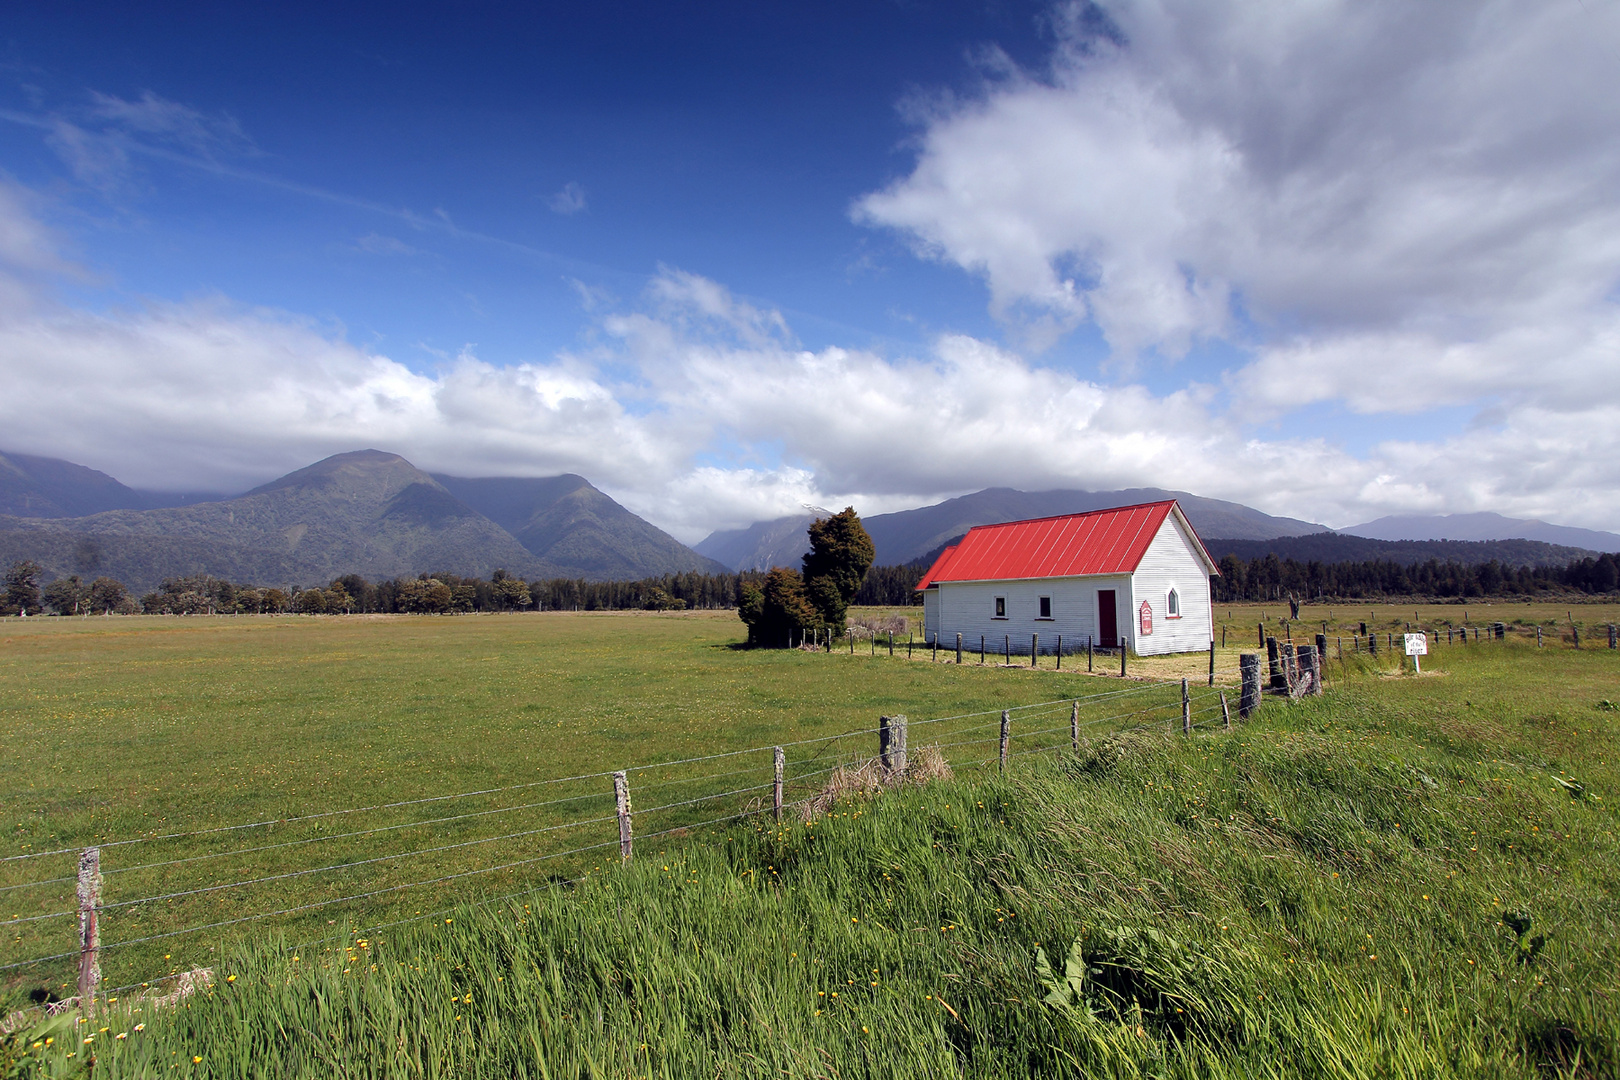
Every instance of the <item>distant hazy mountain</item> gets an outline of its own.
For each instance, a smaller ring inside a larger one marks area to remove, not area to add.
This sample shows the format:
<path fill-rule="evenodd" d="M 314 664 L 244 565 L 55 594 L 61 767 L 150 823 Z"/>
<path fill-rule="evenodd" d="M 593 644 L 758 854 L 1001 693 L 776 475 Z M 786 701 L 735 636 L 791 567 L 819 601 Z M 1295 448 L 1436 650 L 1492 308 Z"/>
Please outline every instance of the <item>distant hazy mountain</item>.
<path fill-rule="evenodd" d="M 31 557 L 45 566 L 47 579 L 71 573 L 114 576 L 138 591 L 153 588 L 165 577 L 201 573 L 261 585 L 310 585 L 352 572 L 375 580 L 433 570 L 484 577 L 498 567 L 525 577 L 637 578 L 681 570 L 717 567 L 622 508 L 578 476 L 528 480 L 447 480 L 514 527 L 532 548 L 498 522 L 398 455 L 369 450 L 336 455 L 237 497 L 183 507 L 109 510 L 77 517 L 0 517 L 0 564 Z M 70 501 L 55 495 L 49 505 L 61 508 Z M 106 476 L 114 496 L 123 487 Z M 82 484 L 84 476 L 70 471 L 64 474 Z"/>
<path fill-rule="evenodd" d="M 105 473 L 60 459 L 12 453 L 0 455 L 0 515 L 37 518 L 73 518 L 117 509 L 147 509 L 193 503 L 205 497 L 150 492 L 131 489 Z"/>
<path fill-rule="evenodd" d="M 550 565 L 570 568 L 568 574 L 612 581 L 685 572 L 724 573 L 728 567 L 700 554 L 629 511 L 578 475 L 568 474 L 544 478 L 459 478 L 437 474 L 433 476 L 446 490 L 505 529 L 536 558 Z"/>
<path fill-rule="evenodd" d="M 807 529 L 815 517 L 805 514 L 755 523 L 743 529 L 716 531 L 694 546 L 694 550 L 717 561 L 733 570 L 763 570 L 778 566 L 798 566 L 803 555 L 809 548 Z"/>
<path fill-rule="evenodd" d="M 1176 498 L 1201 536 L 1258 539 L 1320 531 L 1325 527 L 1296 519 L 1274 517 L 1236 503 L 1161 489 L 1129 489 L 1106 492 L 1075 490 L 1024 492 L 1008 488 L 992 488 L 925 507 L 862 518 L 876 548 L 878 565 L 902 564 L 927 557 L 974 526 L 1094 510 Z M 809 544 L 804 532 L 812 518 L 807 516 L 757 523 L 746 529 L 713 533 L 695 548 L 737 569 L 796 564 Z"/>
<path fill-rule="evenodd" d="M 1441 539 L 1474 541 L 1524 539 L 1602 552 L 1620 552 L 1620 534 L 1551 524 L 1536 519 L 1515 519 L 1487 512 L 1465 514 L 1388 516 L 1341 530 L 1352 535 L 1387 540 L 1437 540 Z"/>
<path fill-rule="evenodd" d="M 1448 540 L 1381 540 L 1329 532 L 1261 540 L 1215 540 L 1206 542 L 1211 554 L 1218 560 L 1229 553 L 1247 561 L 1273 552 L 1280 558 L 1305 562 L 1390 561 L 1406 565 L 1434 560 L 1475 565 L 1495 560 L 1509 566 L 1563 566 L 1574 560 L 1597 556 L 1597 551 L 1521 539 L 1474 541 Z"/>

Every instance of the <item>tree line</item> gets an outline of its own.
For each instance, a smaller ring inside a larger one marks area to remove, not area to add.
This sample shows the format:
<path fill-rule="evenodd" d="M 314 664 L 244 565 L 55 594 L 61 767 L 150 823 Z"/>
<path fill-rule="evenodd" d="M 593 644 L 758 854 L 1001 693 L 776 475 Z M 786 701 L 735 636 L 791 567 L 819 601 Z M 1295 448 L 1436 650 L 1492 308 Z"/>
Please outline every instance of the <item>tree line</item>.
<path fill-rule="evenodd" d="M 395 613 L 442 614 L 501 611 L 734 609 L 745 586 L 765 576 L 757 571 L 728 574 L 679 573 L 631 581 L 597 582 L 565 578 L 524 580 L 497 569 L 488 579 L 439 572 L 372 582 L 355 573 L 334 578 L 326 586 L 292 589 L 237 584 L 205 574 L 165 579 L 158 589 L 137 597 L 117 580 L 103 576 L 87 583 L 75 574 L 40 586 L 43 570 L 37 562 L 25 561 L 14 564 L 6 575 L 0 610 L 3 615 L 208 614 L 316 614 Z"/>
<path fill-rule="evenodd" d="M 1420 596 L 1451 598 L 1507 596 L 1554 592 L 1561 593 L 1607 594 L 1620 590 L 1620 557 L 1610 553 L 1553 567 L 1509 566 L 1496 560 L 1475 564 L 1434 560 L 1410 565 L 1388 560 L 1329 562 L 1281 559 L 1273 553 L 1247 560 L 1228 554 L 1219 561 L 1220 576 L 1211 581 L 1215 602 L 1278 600 L 1282 598 Z"/>

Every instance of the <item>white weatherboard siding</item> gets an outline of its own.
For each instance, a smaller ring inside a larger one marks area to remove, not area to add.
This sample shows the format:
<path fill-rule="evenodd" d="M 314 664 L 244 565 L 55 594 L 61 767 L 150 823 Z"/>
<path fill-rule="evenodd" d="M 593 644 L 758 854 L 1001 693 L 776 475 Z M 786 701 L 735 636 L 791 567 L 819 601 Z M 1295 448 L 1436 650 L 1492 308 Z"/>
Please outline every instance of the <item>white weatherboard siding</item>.
<path fill-rule="evenodd" d="M 977 653 L 983 635 L 986 650 L 1000 656 L 1009 636 L 1013 654 L 1028 657 L 1032 634 L 1038 634 L 1041 652 L 1053 651 L 1061 634 L 1065 650 L 1083 649 L 1088 635 L 1098 635 L 1097 591 L 1115 589 L 1117 626 L 1122 634 L 1130 631 L 1131 580 L 1128 575 L 1099 575 L 1081 577 L 1028 579 L 992 582 L 944 583 L 926 593 L 924 606 L 925 632 L 930 639 L 937 630 L 941 647 L 955 648 L 955 634 L 962 633 L 964 649 Z M 1052 619 L 1039 619 L 1039 597 L 1050 596 Z M 995 598 L 1005 597 L 1006 618 L 995 618 Z"/>
<path fill-rule="evenodd" d="M 1211 639 L 1212 623 L 1211 595 L 1207 570 L 1196 552 L 1198 543 L 1186 530 L 1176 513 L 1167 516 L 1131 579 L 1132 599 L 1128 627 L 1121 626 L 1131 638 L 1134 649 L 1140 656 L 1206 650 Z M 1138 612 L 1144 599 L 1150 604 L 1153 615 L 1152 635 L 1141 637 Z M 1169 619 L 1167 609 L 1168 593 L 1173 586 L 1179 594 L 1182 618 Z"/>

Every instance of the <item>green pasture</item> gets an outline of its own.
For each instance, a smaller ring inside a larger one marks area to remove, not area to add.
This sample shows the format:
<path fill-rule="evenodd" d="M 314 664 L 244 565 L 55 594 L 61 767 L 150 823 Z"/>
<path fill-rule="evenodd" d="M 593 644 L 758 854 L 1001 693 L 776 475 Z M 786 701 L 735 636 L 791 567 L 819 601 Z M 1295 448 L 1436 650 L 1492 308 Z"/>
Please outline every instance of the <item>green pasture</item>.
<path fill-rule="evenodd" d="M 993 712 L 916 730 L 912 741 L 940 743 L 959 767 L 996 755 L 997 709 L 1118 690 L 1119 680 L 1065 671 L 932 664 L 932 653 L 858 647 L 854 653 L 737 649 L 743 628 L 732 612 L 318 617 L 136 617 L 6 620 L 0 628 L 0 730 L 11 766 L 0 781 L 5 816 L 0 865 L 0 917 L 13 924 L 0 946 L 0 965 L 74 950 L 75 919 L 56 915 L 74 908 L 72 876 L 80 848 L 102 844 L 107 985 L 133 985 L 214 961 L 222 944 L 277 929 L 297 937 L 349 921 L 394 921 L 458 901 L 586 872 L 616 855 L 610 771 L 819 738 L 788 750 L 789 798 L 807 795 L 835 764 L 876 753 L 876 736 L 825 737 L 875 728 L 880 714 L 904 713 L 914 720 Z M 769 797 L 769 750 L 716 761 L 641 770 L 631 776 L 638 832 L 655 833 L 730 816 Z M 1134 686 L 1127 702 L 1088 705 L 1087 724 L 1157 704 L 1164 719 L 1179 718 L 1179 689 Z M 1068 742 L 1066 705 L 1018 718 L 1016 752 Z M 66 996 L 73 959 L 3 972 L 14 995 L 45 989 Z M 466 798 L 351 811 L 466 792 L 488 792 Z M 729 792 L 731 796 L 657 812 L 656 807 Z M 206 832 L 264 821 L 267 827 Z"/>
<path fill-rule="evenodd" d="M 1328 694 L 1298 702 L 1270 698 L 1246 725 L 1088 727 L 1081 750 L 1019 756 L 1004 776 L 990 770 L 847 802 L 812 823 L 762 820 L 639 845 L 635 860 L 586 877 L 378 931 L 339 922 L 317 942 L 263 933 L 212 956 L 213 983 L 178 1009 L 127 994 L 86 1025 L 70 1016 L 10 1042 L 19 1070 L 68 1075 L 91 1059 L 105 1076 L 1029 1077 L 1602 1077 L 1620 1075 L 1619 657 L 1605 648 L 1537 648 L 1523 638 L 1438 651 L 1418 678 L 1386 654 L 1331 665 Z M 769 730 L 771 708 L 808 733 L 818 721 L 791 698 L 816 690 L 828 725 L 864 724 L 874 709 L 926 712 L 1116 685 L 1115 679 L 804 654 L 741 654 L 724 649 L 724 622 L 607 618 L 596 624 L 462 620 L 394 624 L 382 642 L 435 642 L 448 672 L 506 634 L 540 650 L 552 632 L 574 636 L 553 655 L 590 656 L 581 643 L 597 632 L 599 673 L 665 707 L 672 754 L 695 748 L 677 700 L 707 678 L 730 710 Z M 352 643 L 368 629 L 251 624 L 221 656 L 242 656 L 253 634 L 284 634 L 282 650 L 307 659 L 321 640 Z M 471 745 L 399 774 L 425 791 L 459 755 L 499 753 Z M 376 790 L 358 782 L 309 791 L 329 801 Z M 761 673 L 772 677 L 767 705 L 736 688 Z M 197 764 L 220 798 L 242 781 Z M 334 698 L 368 707 L 389 680 Z M 205 752 L 173 737 L 163 743 L 173 763 Z M 609 761 L 623 744 L 570 743 Z M 532 768 L 563 766 L 515 740 Z M 425 659 L 392 661 L 396 680 Z M 376 703 L 401 708 L 415 687 Z"/>

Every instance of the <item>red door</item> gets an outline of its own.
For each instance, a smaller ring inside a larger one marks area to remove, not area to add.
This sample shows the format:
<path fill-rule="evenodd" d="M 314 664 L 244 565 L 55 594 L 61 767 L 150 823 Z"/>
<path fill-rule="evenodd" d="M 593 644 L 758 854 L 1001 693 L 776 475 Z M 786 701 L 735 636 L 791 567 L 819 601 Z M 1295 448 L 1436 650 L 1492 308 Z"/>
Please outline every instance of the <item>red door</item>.
<path fill-rule="evenodd" d="M 1097 594 L 1098 610 L 1098 644 L 1107 647 L 1113 647 L 1119 643 L 1115 590 L 1100 590 Z"/>

